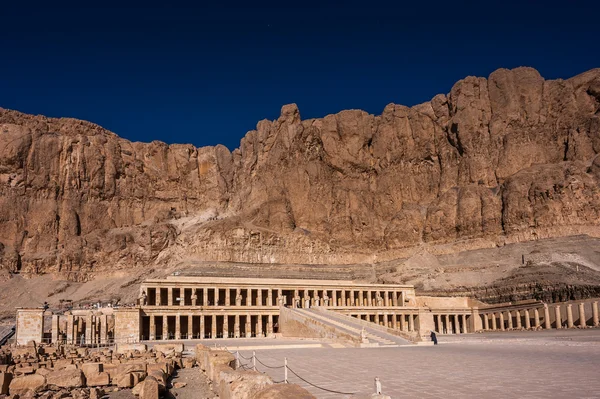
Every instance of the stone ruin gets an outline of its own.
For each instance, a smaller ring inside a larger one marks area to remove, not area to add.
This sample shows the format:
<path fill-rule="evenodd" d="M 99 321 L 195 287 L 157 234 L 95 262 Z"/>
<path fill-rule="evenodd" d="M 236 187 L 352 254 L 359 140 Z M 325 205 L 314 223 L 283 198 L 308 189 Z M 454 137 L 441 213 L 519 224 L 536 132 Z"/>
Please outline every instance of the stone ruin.
<path fill-rule="evenodd" d="M 111 392 L 128 389 L 140 399 L 156 399 L 165 396 L 169 388 L 184 388 L 186 383 L 169 383 L 175 369 L 196 368 L 211 380 L 220 398 L 241 399 L 293 398 L 306 399 L 315 398 L 309 392 L 294 384 L 275 384 L 268 375 L 252 371 L 235 370 L 234 357 L 228 351 L 210 349 L 198 344 L 195 357 L 183 356 L 184 344 L 155 344 L 150 350 L 145 344 L 119 344 L 115 348 L 93 349 L 68 345 L 44 345 L 32 341 L 25 345 L 8 345 L 0 348 L 0 398 L 13 399 L 35 398 L 48 399 L 72 398 L 77 399 L 98 399 Z"/>

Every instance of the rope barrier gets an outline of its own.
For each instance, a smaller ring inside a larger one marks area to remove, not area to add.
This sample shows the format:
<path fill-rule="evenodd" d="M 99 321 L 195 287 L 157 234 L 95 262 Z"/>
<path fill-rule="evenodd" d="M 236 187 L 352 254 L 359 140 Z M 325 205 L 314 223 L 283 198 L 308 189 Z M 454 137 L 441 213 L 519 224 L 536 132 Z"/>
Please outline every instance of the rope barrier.
<path fill-rule="evenodd" d="M 253 356 L 247 357 L 243 356 L 239 351 L 233 352 L 229 351 L 226 347 L 222 347 L 229 353 L 234 354 L 238 356 L 238 367 L 244 370 L 254 370 L 257 365 L 249 363 L 244 364 L 239 361 L 239 357 L 246 360 L 254 360 L 259 362 L 263 366 L 270 369 L 285 369 L 286 373 L 284 380 L 278 381 L 273 382 L 277 384 L 282 383 L 287 383 L 287 372 L 288 370 L 298 378 L 307 384 L 313 387 L 327 392 L 345 395 L 353 395 L 357 392 L 343 392 L 321 387 L 310 382 L 299 375 L 287 365 L 287 357 L 286 362 L 283 366 L 271 366 L 264 363 L 253 353 Z M 264 374 L 267 373 L 256 369 L 256 371 L 259 371 Z M 250 365 L 253 367 L 248 367 Z"/>
<path fill-rule="evenodd" d="M 332 390 L 326 388 L 320 387 L 308 381 L 300 376 L 295 372 L 288 366 L 287 369 L 293 374 L 301 380 L 310 385 L 316 388 L 329 392 L 334 393 L 348 395 L 352 395 L 357 393 L 355 392 L 351 392 L 353 393 L 347 392 L 343 392 Z"/>
<path fill-rule="evenodd" d="M 259 363 L 265 367 L 272 369 L 280 369 L 286 367 L 284 366 L 271 366 L 267 365 L 261 361 L 257 356 L 256 359 Z"/>

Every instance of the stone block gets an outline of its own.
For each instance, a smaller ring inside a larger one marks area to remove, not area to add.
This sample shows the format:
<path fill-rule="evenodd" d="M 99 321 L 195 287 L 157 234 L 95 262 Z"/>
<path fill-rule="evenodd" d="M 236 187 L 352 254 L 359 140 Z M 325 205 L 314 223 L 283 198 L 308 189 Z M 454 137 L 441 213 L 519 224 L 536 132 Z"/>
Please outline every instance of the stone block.
<path fill-rule="evenodd" d="M 118 374 L 117 377 L 117 386 L 120 388 L 132 388 L 134 385 L 134 381 L 133 376 L 131 372 L 126 372 L 128 373 Z"/>
<path fill-rule="evenodd" d="M 196 365 L 196 361 L 194 358 L 188 357 L 187 358 L 183 358 L 182 361 L 183 368 L 192 368 Z"/>
<path fill-rule="evenodd" d="M 69 365 L 73 364 L 72 360 L 70 359 L 61 359 L 53 361 L 53 366 L 54 370 L 60 370 L 67 367 Z"/>
<path fill-rule="evenodd" d="M 9 391 L 9 387 L 13 377 L 12 373 L 8 373 L 0 372 L 0 395 L 7 395 Z"/>
<path fill-rule="evenodd" d="M 83 363 L 85 364 L 81 364 L 80 368 L 86 377 L 87 379 L 88 374 L 95 374 L 99 373 L 103 371 L 102 363 Z"/>
<path fill-rule="evenodd" d="M 134 343 L 120 343 L 118 344 L 117 345 L 116 352 L 119 354 L 124 354 L 128 352 L 138 351 L 141 352 L 146 352 L 147 350 L 147 346 L 146 344 Z"/>
<path fill-rule="evenodd" d="M 37 374 L 33 374 L 24 376 L 13 378 L 9 386 L 9 391 L 11 395 L 24 395 L 28 393 L 28 392 L 35 393 L 39 392 L 45 389 L 46 385 L 46 379 L 44 376 Z"/>
<path fill-rule="evenodd" d="M 181 354 L 182 353 L 184 349 L 184 345 L 181 343 L 174 343 L 172 344 L 157 344 L 153 346 L 153 348 L 157 353 L 161 353 L 165 355 L 177 354 Z"/>
<path fill-rule="evenodd" d="M 258 392 L 252 399 L 316 399 L 314 395 L 313 395 L 305 389 L 295 384 L 276 384 L 268 387 Z"/>
<path fill-rule="evenodd" d="M 228 368 L 221 371 L 218 376 L 218 394 L 221 399 L 239 399 L 252 398 L 259 392 L 263 390 L 274 383 L 269 376 L 258 372 L 250 371 L 240 371 L 234 370 L 228 367 Z"/>
<path fill-rule="evenodd" d="M 123 374 L 135 371 L 146 371 L 147 367 L 146 363 L 144 363 L 137 361 L 139 362 L 123 363 L 119 364 L 116 368 L 116 374 L 120 375 Z"/>
<path fill-rule="evenodd" d="M 49 385 L 53 385 L 64 388 L 77 388 L 85 386 L 85 379 L 84 375 L 82 371 L 78 369 L 63 369 L 65 370 L 55 371 L 51 373 L 46 376 L 46 383 Z"/>
<path fill-rule="evenodd" d="M 139 399 L 159 399 L 159 387 L 157 381 L 149 378 L 140 383 L 141 386 L 139 392 Z"/>
<path fill-rule="evenodd" d="M 86 384 L 88 387 L 92 387 L 105 386 L 110 385 L 110 376 L 108 373 L 104 372 L 99 372 L 97 373 L 90 373 L 86 374 Z"/>
<path fill-rule="evenodd" d="M 140 371 L 131 372 L 132 376 L 133 374 L 133 380 L 134 386 L 138 384 L 140 382 L 144 380 L 146 376 L 146 372 Z"/>

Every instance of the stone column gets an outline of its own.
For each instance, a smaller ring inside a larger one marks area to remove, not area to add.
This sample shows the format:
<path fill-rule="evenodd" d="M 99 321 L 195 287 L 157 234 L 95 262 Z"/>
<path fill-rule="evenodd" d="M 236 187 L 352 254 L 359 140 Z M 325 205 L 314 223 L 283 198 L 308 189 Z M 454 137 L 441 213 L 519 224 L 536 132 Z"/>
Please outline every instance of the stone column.
<path fill-rule="evenodd" d="M 412 332 L 414 331 L 414 316 L 413 314 L 409 314 L 409 331 Z"/>
<path fill-rule="evenodd" d="M 273 334 L 273 315 L 269 313 L 268 318 L 267 331 L 267 335 L 269 335 Z"/>
<path fill-rule="evenodd" d="M 167 304 L 168 306 L 172 306 L 174 305 L 173 298 L 173 289 L 172 287 L 168 287 L 167 290 Z"/>
<path fill-rule="evenodd" d="M 599 314 L 598 307 L 598 301 L 594 301 L 593 303 L 592 301 L 592 309 L 593 321 L 593 325 L 594 327 L 598 327 L 600 324 Z"/>
<path fill-rule="evenodd" d="M 534 319 L 535 327 L 536 329 L 540 327 L 540 321 L 539 312 L 538 308 L 534 308 Z"/>
<path fill-rule="evenodd" d="M 86 318 L 85 338 L 85 343 L 89 345 L 92 341 L 92 330 L 93 316 L 89 313 Z"/>
<path fill-rule="evenodd" d="M 574 326 L 572 310 L 572 304 L 568 304 L 567 307 L 567 324 L 568 328 L 573 328 Z"/>
<path fill-rule="evenodd" d="M 52 315 L 51 330 L 51 343 L 57 343 L 59 338 L 59 315 Z"/>
<path fill-rule="evenodd" d="M 262 315 L 258 315 L 257 319 L 256 332 L 257 337 L 262 337 L 262 332 L 263 334 L 262 327 Z"/>
<path fill-rule="evenodd" d="M 347 306 L 346 299 L 346 290 L 342 290 L 341 293 L 341 306 Z"/>
<path fill-rule="evenodd" d="M 446 334 L 450 334 L 449 318 L 447 314 L 443 316 L 444 320 L 444 327 L 446 328 L 443 328 L 442 333 Z M 409 319 L 411 316 L 413 315 L 409 315 Z"/>
<path fill-rule="evenodd" d="M 367 306 L 372 306 L 370 307 L 374 306 L 372 295 L 372 291 L 370 289 L 368 292 L 368 301 Z"/>
<path fill-rule="evenodd" d="M 216 315 L 212 315 L 211 338 L 217 338 L 217 320 Z"/>
<path fill-rule="evenodd" d="M 358 302 L 357 306 L 361 306 L 360 307 L 364 306 L 363 301 L 364 303 L 364 292 L 361 290 L 359 290 L 359 295 Z"/>
<path fill-rule="evenodd" d="M 406 331 L 406 323 L 405 316 L 406 315 L 402 314 L 400 316 L 400 330 L 402 331 Z M 438 318 L 439 320 L 439 315 Z M 440 325 L 439 323 L 438 325 Z"/>
<path fill-rule="evenodd" d="M 516 327 L 517 329 L 521 329 L 522 327 L 521 313 L 520 310 L 515 310 Z"/>
<path fill-rule="evenodd" d="M 545 304 L 544 307 L 544 328 L 547 329 L 551 329 L 550 312 L 547 304 Z"/>
<path fill-rule="evenodd" d="M 231 306 L 230 289 L 231 288 L 227 287 L 225 293 L 225 306 L 229 307 L 230 306 Z"/>
<path fill-rule="evenodd" d="M 392 327 L 395 331 L 397 328 L 397 316 L 395 312 L 393 312 L 392 315 Z"/>
<path fill-rule="evenodd" d="M 273 300 L 272 293 L 272 289 L 268 289 L 267 294 L 267 306 L 273 306 Z"/>
<path fill-rule="evenodd" d="M 355 292 L 354 290 L 350 290 L 350 304 L 347 305 L 352 306 L 356 306 L 355 301 Z"/>
<path fill-rule="evenodd" d="M 332 296 L 331 301 L 333 307 L 336 307 L 338 305 L 337 298 L 337 291 L 335 288 L 332 292 Z"/>
<path fill-rule="evenodd" d="M 101 323 L 100 328 L 100 343 L 105 344 L 108 342 L 108 317 L 105 313 L 100 316 Z"/>
<path fill-rule="evenodd" d="M 262 306 L 262 290 L 263 289 L 259 288 L 257 290 L 257 306 Z"/>
<path fill-rule="evenodd" d="M 483 313 L 484 329 L 484 330 L 488 331 L 489 329 L 489 316 L 486 312 L 484 315 Z"/>
<path fill-rule="evenodd" d="M 187 335 L 188 339 L 189 339 L 193 338 L 193 314 L 189 314 L 188 317 L 188 326 Z"/>
<path fill-rule="evenodd" d="M 497 330 L 496 313 L 494 312 L 491 313 L 492 319 L 492 330 L 495 331 Z"/>
<path fill-rule="evenodd" d="M 249 287 L 247 290 L 247 293 L 246 306 L 252 306 L 252 291 Z"/>
<path fill-rule="evenodd" d="M 251 324 L 251 316 L 249 315 L 247 315 L 246 322 L 246 338 L 250 338 L 252 337 Z"/>
<path fill-rule="evenodd" d="M 175 338 L 176 340 L 180 340 L 181 338 L 181 329 L 180 320 L 181 322 L 180 315 L 178 314 L 176 315 L 175 316 Z"/>
<path fill-rule="evenodd" d="M 218 306 L 220 298 L 219 289 L 220 288 L 214 288 L 214 306 Z"/>
<path fill-rule="evenodd" d="M 507 311 L 507 315 L 508 329 L 511 330 L 513 329 L 513 323 L 511 311 Z"/>
<path fill-rule="evenodd" d="M 560 305 L 556 305 L 555 308 L 555 309 L 556 328 L 561 330 L 562 326 L 562 318 L 561 314 Z"/>
<path fill-rule="evenodd" d="M 192 302 L 192 306 L 197 306 L 198 304 L 197 290 L 196 288 L 192 288 L 192 293 L 191 298 Z"/>
<path fill-rule="evenodd" d="M 229 338 L 229 328 L 228 321 L 228 317 L 225 313 L 225 315 L 223 315 L 223 338 Z"/>
<path fill-rule="evenodd" d="M 156 338 L 156 331 L 155 316 L 152 314 L 150 314 L 149 319 L 149 340 L 155 340 Z"/>
<path fill-rule="evenodd" d="M 384 306 L 386 306 L 386 307 L 390 306 L 389 299 L 389 292 L 387 291 L 383 291 L 384 295 L 385 295 L 384 298 Z"/>
<path fill-rule="evenodd" d="M 162 340 L 166 340 L 169 339 L 168 334 L 168 319 L 167 315 L 163 315 L 163 325 Z"/>
<path fill-rule="evenodd" d="M 455 332 L 456 334 L 460 334 L 461 332 L 461 325 L 459 319 L 459 315 L 455 313 L 454 318 Z"/>
<path fill-rule="evenodd" d="M 463 314 L 461 315 L 462 319 L 462 333 L 468 333 L 467 320 L 467 315 Z"/>
<path fill-rule="evenodd" d="M 504 322 L 504 312 L 500 311 L 502 312 L 499 312 L 499 319 L 500 329 L 501 331 L 505 331 Z"/>
<path fill-rule="evenodd" d="M 234 326 L 234 338 L 240 338 L 240 318 L 239 314 L 237 314 L 235 315 Z"/>
<path fill-rule="evenodd" d="M 392 306 L 397 307 L 398 305 L 398 293 L 397 291 L 393 291 L 392 294 L 393 294 L 392 301 Z"/>
<path fill-rule="evenodd" d="M 74 329 L 74 319 L 75 321 L 74 315 L 70 314 L 68 315 L 67 316 L 67 325 L 66 338 L 67 344 L 72 344 L 74 341 L 74 333 L 73 335 Z"/>
<path fill-rule="evenodd" d="M 205 337 L 205 319 L 204 321 L 205 316 L 203 315 L 201 315 L 200 318 L 200 328 L 199 326 L 200 332 L 200 339 L 204 339 Z"/>
<path fill-rule="evenodd" d="M 585 306 L 583 302 L 582 302 L 580 303 L 579 304 L 579 325 L 581 328 L 585 328 L 586 326 L 586 322 L 587 320 L 585 314 Z"/>
<path fill-rule="evenodd" d="M 525 309 L 524 311 L 525 317 L 525 327 L 526 329 L 530 329 L 531 327 L 531 323 L 529 309 Z"/>
<path fill-rule="evenodd" d="M 208 288 L 204 287 L 206 288 L 203 288 L 203 306 L 207 306 L 208 302 Z"/>

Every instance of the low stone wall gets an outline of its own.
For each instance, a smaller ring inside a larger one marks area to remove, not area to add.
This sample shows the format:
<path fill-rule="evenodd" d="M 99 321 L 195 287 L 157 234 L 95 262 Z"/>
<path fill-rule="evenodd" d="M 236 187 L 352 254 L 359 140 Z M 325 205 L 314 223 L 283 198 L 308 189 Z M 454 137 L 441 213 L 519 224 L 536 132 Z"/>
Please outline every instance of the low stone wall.
<path fill-rule="evenodd" d="M 326 339 L 343 342 L 343 343 L 355 346 L 360 346 L 360 336 L 344 333 L 315 319 L 306 316 L 292 309 L 281 307 L 280 312 L 279 323 L 280 331 L 284 337 L 305 338 L 317 338 Z"/>
<path fill-rule="evenodd" d="M 315 397 L 303 388 L 293 384 L 274 384 L 273 380 L 267 375 L 253 371 L 235 370 L 235 357 L 230 353 L 223 350 L 213 350 L 203 345 L 196 345 L 196 361 L 199 366 L 213 383 L 220 399 L 267 399 L 271 398 L 286 399 L 315 399 Z"/>

